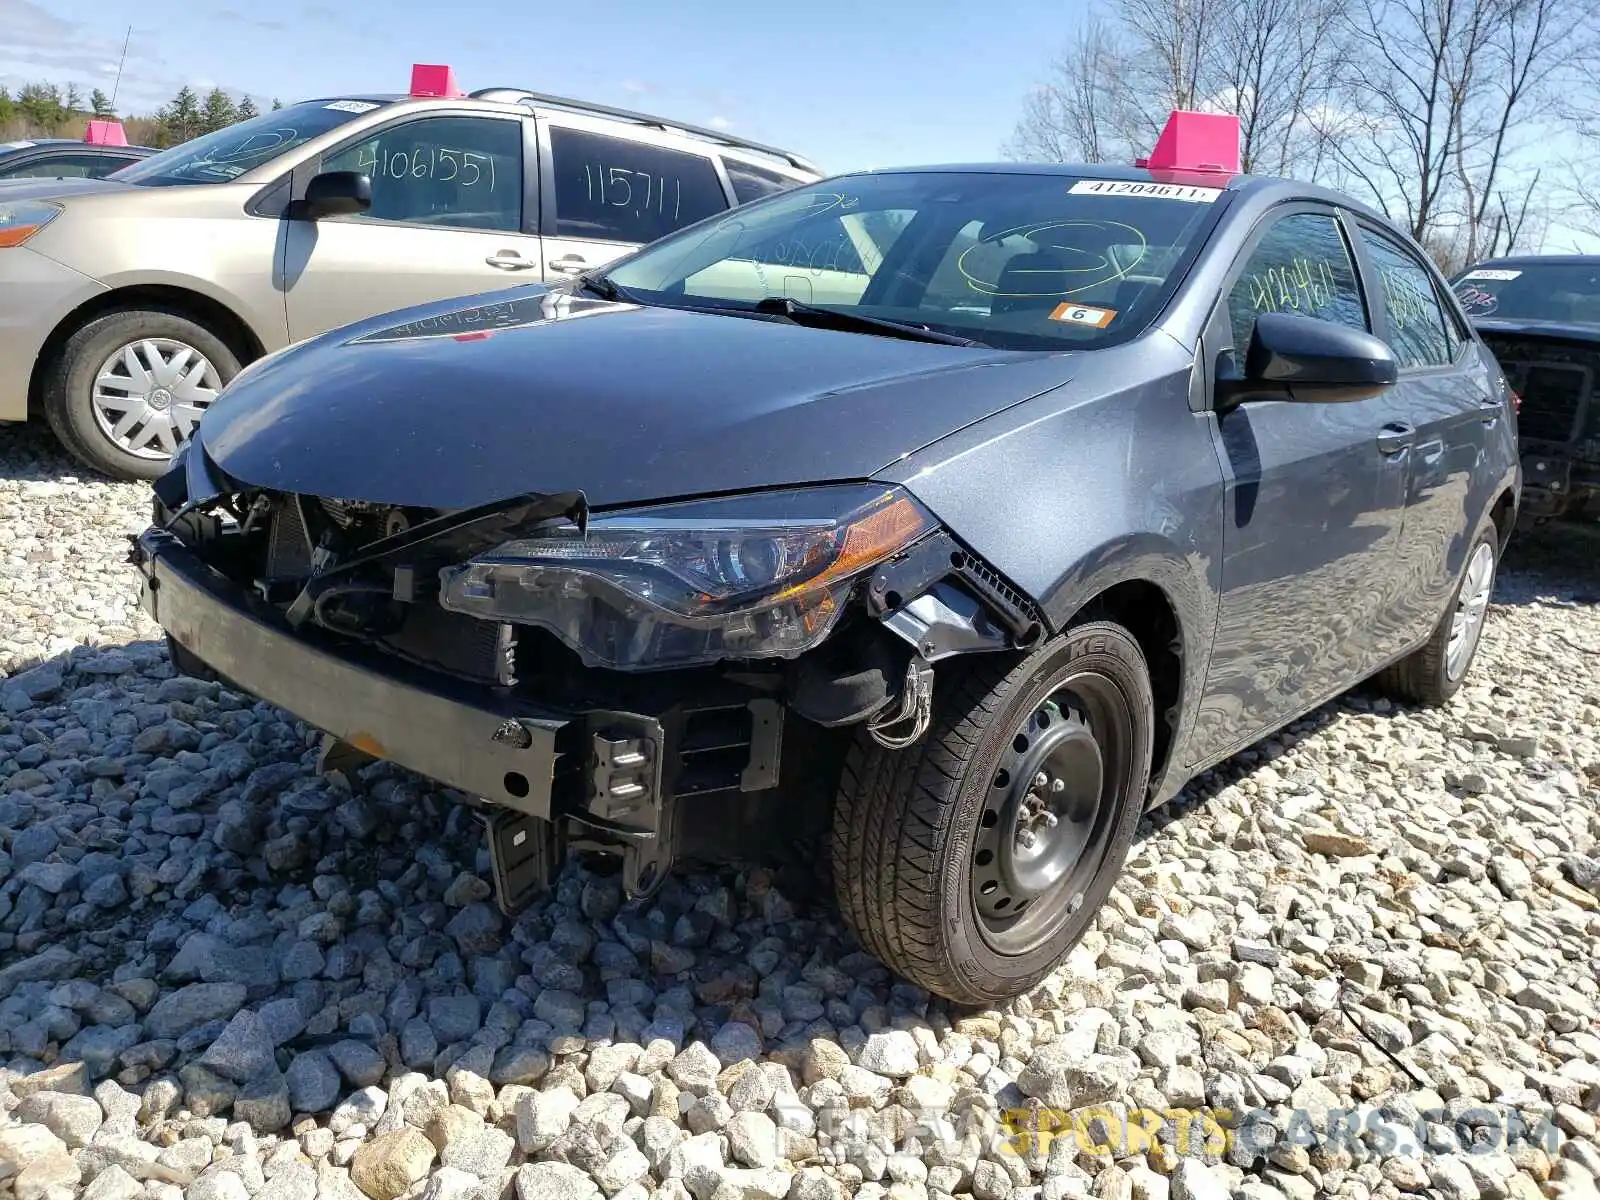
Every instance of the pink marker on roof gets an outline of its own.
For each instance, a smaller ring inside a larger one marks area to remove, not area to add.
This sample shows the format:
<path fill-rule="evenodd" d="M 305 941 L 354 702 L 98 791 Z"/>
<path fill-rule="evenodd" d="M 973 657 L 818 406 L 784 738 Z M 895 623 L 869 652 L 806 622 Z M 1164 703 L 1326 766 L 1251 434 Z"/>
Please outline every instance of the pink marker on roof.
<path fill-rule="evenodd" d="M 413 64 L 410 91 L 412 97 L 455 98 L 465 95 L 456 83 L 452 68 L 447 65 Z"/>
<path fill-rule="evenodd" d="M 1241 169 L 1239 117 L 1232 115 L 1173 110 L 1149 157 L 1135 160 L 1135 165 L 1153 171 L 1181 171 L 1226 174 L 1239 174 Z"/>
<path fill-rule="evenodd" d="M 84 141 L 90 145 L 128 146 L 124 129 L 120 121 L 112 120 L 89 120 Z"/>

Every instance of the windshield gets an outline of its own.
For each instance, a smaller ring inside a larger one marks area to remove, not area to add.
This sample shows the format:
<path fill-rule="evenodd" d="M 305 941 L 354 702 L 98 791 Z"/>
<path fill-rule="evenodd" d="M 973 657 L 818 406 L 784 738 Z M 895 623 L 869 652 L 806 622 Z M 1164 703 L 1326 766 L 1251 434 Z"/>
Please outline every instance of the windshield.
<path fill-rule="evenodd" d="M 1150 323 L 1203 241 L 1223 193 L 1217 189 L 1079 178 L 1055 174 L 928 172 L 844 176 L 761 200 L 663 239 L 609 271 L 605 277 L 642 304 L 750 311 L 771 298 L 935 330 L 1003 349 L 1044 350 L 1097 348 L 1130 338 Z"/>
<path fill-rule="evenodd" d="M 1590 263 L 1519 263 L 1502 267 L 1482 267 L 1469 270 L 1456 279 L 1453 286 L 1468 316 L 1474 318 L 1600 326 L 1600 259 Z"/>
<path fill-rule="evenodd" d="M 108 177 L 116 181 L 151 186 L 225 183 L 381 105 L 367 100 L 325 100 L 298 104 L 272 111 L 183 143 L 114 172 Z"/>

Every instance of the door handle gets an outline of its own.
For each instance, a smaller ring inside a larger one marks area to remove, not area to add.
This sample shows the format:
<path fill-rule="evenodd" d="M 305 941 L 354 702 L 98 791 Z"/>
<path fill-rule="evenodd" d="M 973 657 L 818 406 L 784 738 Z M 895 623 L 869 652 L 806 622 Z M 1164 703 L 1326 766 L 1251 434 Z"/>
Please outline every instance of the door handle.
<path fill-rule="evenodd" d="M 1411 425 L 1399 421 L 1384 426 L 1378 434 L 1377 443 L 1381 452 L 1387 456 L 1399 455 L 1410 449 L 1414 442 L 1416 431 Z"/>
<path fill-rule="evenodd" d="M 1504 411 L 1503 405 L 1498 401 L 1485 401 L 1480 403 L 1479 408 L 1480 419 L 1485 426 L 1491 427 L 1500 419 Z"/>
<path fill-rule="evenodd" d="M 533 260 L 525 259 L 521 254 L 514 250 L 501 250 L 485 258 L 485 264 L 502 270 L 513 271 L 527 270 L 538 265 Z"/>
<path fill-rule="evenodd" d="M 553 270 L 568 274 L 576 274 L 586 269 L 589 264 L 581 255 L 569 254 L 549 261 L 547 265 Z"/>

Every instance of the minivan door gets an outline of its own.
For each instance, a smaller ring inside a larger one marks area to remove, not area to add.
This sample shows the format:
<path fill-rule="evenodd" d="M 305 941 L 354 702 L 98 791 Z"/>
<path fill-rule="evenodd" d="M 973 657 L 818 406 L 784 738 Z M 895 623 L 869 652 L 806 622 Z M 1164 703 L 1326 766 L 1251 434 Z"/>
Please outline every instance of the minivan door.
<path fill-rule="evenodd" d="M 730 200 L 717 161 L 711 154 L 616 135 L 617 124 L 565 114 L 538 117 L 543 173 L 541 227 L 544 237 L 546 279 L 552 283 L 606 264 L 687 225 L 730 208 Z"/>
<path fill-rule="evenodd" d="M 543 275 L 540 242 L 534 231 L 537 179 L 523 164 L 531 160 L 531 124 L 514 115 L 480 113 L 419 116 L 380 128 L 327 154 L 308 172 L 356 170 L 372 179 L 372 206 L 356 215 L 288 220 L 276 272 L 285 300 L 290 337 L 297 341 L 354 321 L 407 306 L 539 282 Z"/>

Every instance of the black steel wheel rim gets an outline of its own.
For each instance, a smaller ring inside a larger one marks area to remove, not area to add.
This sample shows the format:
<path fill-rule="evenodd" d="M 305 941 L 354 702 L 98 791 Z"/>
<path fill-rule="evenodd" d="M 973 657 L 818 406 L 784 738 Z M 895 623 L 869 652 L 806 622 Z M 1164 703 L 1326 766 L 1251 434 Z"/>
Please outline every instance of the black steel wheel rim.
<path fill-rule="evenodd" d="M 1016 726 L 983 798 L 970 864 L 971 894 L 984 940 L 999 954 L 1025 954 L 1051 938 L 1083 905 L 1104 860 L 1120 798 L 1128 781 L 1133 730 L 1128 704 L 1113 681 L 1095 672 L 1069 678 L 1037 702 Z"/>

